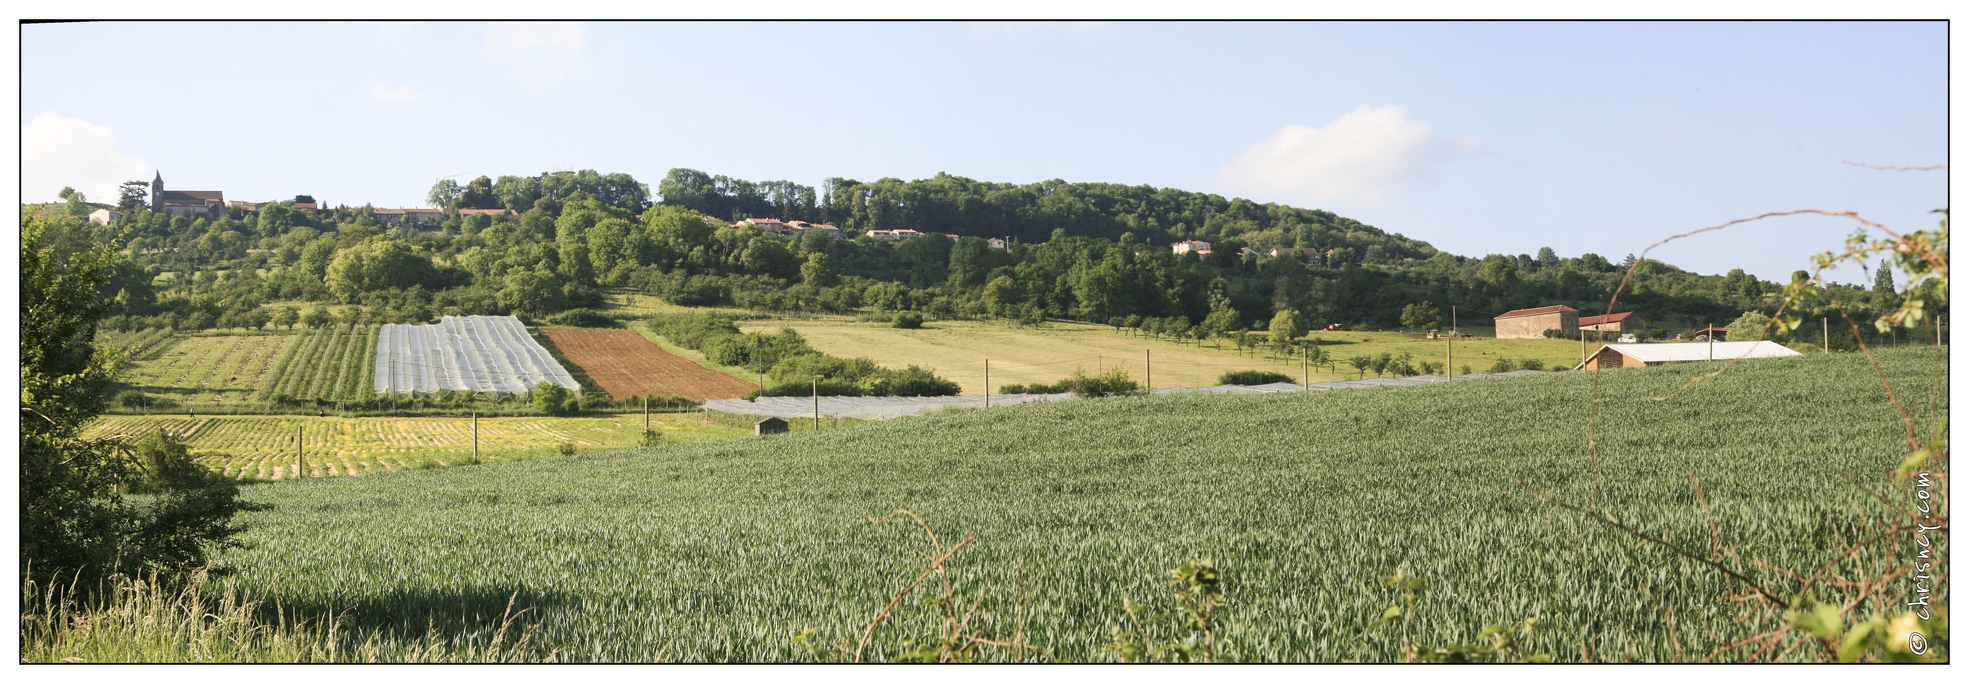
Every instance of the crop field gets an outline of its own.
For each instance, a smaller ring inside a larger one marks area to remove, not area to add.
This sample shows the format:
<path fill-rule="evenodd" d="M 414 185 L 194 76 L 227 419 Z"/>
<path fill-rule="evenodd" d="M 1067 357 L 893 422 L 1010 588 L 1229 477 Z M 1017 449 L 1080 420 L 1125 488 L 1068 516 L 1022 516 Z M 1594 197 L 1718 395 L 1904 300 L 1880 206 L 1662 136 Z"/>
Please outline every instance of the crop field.
<path fill-rule="evenodd" d="M 183 404 L 194 406 L 250 401 L 267 374 L 274 369 L 276 362 L 298 337 L 290 334 L 242 335 L 176 335 L 154 358 L 137 363 L 123 374 L 124 381 L 146 392 L 170 396 Z"/>
<path fill-rule="evenodd" d="M 669 353 L 636 332 L 619 329 L 547 328 L 542 331 L 564 356 L 579 367 L 612 398 L 623 398 L 633 396 L 673 396 L 699 400 L 740 397 L 756 386 L 703 366 L 694 361 Z"/>
<path fill-rule="evenodd" d="M 527 331 L 517 318 L 510 316 L 445 316 L 440 323 L 429 325 L 384 325 L 379 337 L 374 366 L 374 391 L 378 393 L 431 393 L 439 391 L 521 393 L 541 382 L 553 382 L 569 389 L 579 389 L 577 382 Z"/>
<path fill-rule="evenodd" d="M 137 436 L 156 429 L 188 436 L 187 444 L 205 465 L 237 479 L 282 480 L 296 477 L 296 429 L 301 429 L 308 477 L 335 477 L 458 465 L 469 462 L 472 452 L 471 418 L 335 417 L 256 416 L 191 418 L 109 416 L 91 429 L 92 436 Z M 553 456 L 562 442 L 574 444 L 578 453 L 629 448 L 638 444 L 643 432 L 641 413 L 601 417 L 548 418 L 506 417 L 479 419 L 480 458 L 484 463 Z M 681 444 L 750 435 L 748 430 L 702 422 L 695 413 L 651 415 L 651 428 L 662 433 L 666 442 Z"/>
<path fill-rule="evenodd" d="M 926 541 L 911 523 L 870 524 L 896 508 L 920 513 L 947 544 L 975 536 L 950 562 L 955 589 L 990 613 L 972 624 L 989 637 L 1022 633 L 1045 660 L 1099 661 L 1127 621 L 1123 599 L 1167 607 L 1169 569 L 1195 557 L 1213 560 L 1229 601 L 1216 636 L 1224 658 L 1265 661 L 1401 660 L 1397 642 L 1368 626 L 1396 599 L 1379 578 L 1401 570 L 1431 583 L 1412 628 L 1421 644 L 1473 643 L 1484 625 L 1534 617 L 1544 622 L 1529 648 L 1564 661 L 1688 661 L 1741 637 L 1728 587 L 1714 572 L 1553 508 L 1513 480 L 1571 500 L 1585 500 L 1597 480 L 1601 507 L 1625 522 L 1695 548 L 1708 548 L 1712 532 L 1689 478 L 1699 477 L 1721 543 L 1781 567 L 1814 564 L 1842 543 L 1842 522 L 1875 503 L 1856 483 L 1875 484 L 1902 458 L 1901 426 L 1863 356 L 1816 355 L 1746 362 L 1669 400 L 1655 400 L 1720 362 L 1600 372 L 1597 477 L 1586 456 L 1587 403 L 1594 374 L 1560 373 L 1502 381 L 1294 395 L 1134 397 L 1038 404 L 927 416 L 833 430 L 398 474 L 249 485 L 246 496 L 274 507 L 249 518 L 248 546 L 220 558 L 290 608 L 343 614 L 387 642 L 496 626 L 510 596 L 538 641 L 571 661 L 797 661 L 806 658 L 793 635 L 811 627 L 821 641 L 858 638 L 873 616 L 925 568 Z M 919 589 L 870 636 L 868 658 L 886 660 L 937 636 L 939 617 Z M 1947 406 L 1926 350 L 1883 353 L 1901 398 L 1922 417 Z M 1785 585 L 1783 576 L 1751 567 L 1757 579 Z"/>
<path fill-rule="evenodd" d="M 1004 322 L 970 321 L 936 321 L 914 330 L 838 317 L 811 319 L 779 319 L 738 321 L 744 332 L 776 332 L 784 327 L 796 330 L 821 352 L 846 357 L 866 356 L 887 367 L 922 366 L 961 384 L 963 395 L 984 393 L 983 360 L 991 359 L 991 391 L 1007 384 L 1051 383 L 1071 375 L 1077 365 L 1092 373 L 1119 365 L 1138 381 L 1144 379 L 1144 350 L 1148 350 L 1155 387 L 1216 385 L 1221 373 L 1238 370 L 1272 370 L 1301 379 L 1300 360 L 1276 358 L 1264 351 L 1239 353 L 1231 343 L 1212 341 L 1201 346 L 1133 335 L 1104 325 L 1051 321 L 1038 328 L 1020 328 Z M 1338 368 L 1313 369 L 1312 382 L 1358 379 L 1359 373 L 1344 362 L 1350 356 L 1409 352 L 1416 361 L 1443 362 L 1446 342 L 1396 333 L 1348 332 L 1312 332 Z M 1505 340 L 1474 338 L 1455 342 L 1455 364 L 1481 372 L 1501 357 L 1542 359 L 1549 368 L 1572 366 L 1580 361 L 1580 342 L 1559 340 Z"/>
<path fill-rule="evenodd" d="M 149 359 L 163 352 L 173 340 L 176 332 L 168 328 L 146 328 L 135 331 L 99 334 L 99 343 L 121 350 L 121 359 L 126 363 L 134 363 Z"/>
<path fill-rule="evenodd" d="M 372 378 L 378 326 L 334 326 L 302 332 L 286 354 L 279 359 L 254 396 L 255 400 L 266 401 L 279 397 L 321 402 L 362 398 L 373 393 L 368 379 Z"/>

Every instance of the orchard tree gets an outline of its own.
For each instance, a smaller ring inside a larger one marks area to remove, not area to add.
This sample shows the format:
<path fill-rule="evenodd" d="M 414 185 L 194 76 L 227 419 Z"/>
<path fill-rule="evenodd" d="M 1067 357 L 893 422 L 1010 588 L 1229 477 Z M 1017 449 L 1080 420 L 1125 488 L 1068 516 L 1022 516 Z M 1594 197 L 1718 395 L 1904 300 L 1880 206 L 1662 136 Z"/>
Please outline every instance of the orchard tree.
<path fill-rule="evenodd" d="M 1402 311 L 1400 318 L 1403 326 L 1412 329 L 1432 329 L 1438 327 L 1441 322 L 1441 311 L 1430 302 L 1425 301 L 1420 303 L 1407 305 Z"/>

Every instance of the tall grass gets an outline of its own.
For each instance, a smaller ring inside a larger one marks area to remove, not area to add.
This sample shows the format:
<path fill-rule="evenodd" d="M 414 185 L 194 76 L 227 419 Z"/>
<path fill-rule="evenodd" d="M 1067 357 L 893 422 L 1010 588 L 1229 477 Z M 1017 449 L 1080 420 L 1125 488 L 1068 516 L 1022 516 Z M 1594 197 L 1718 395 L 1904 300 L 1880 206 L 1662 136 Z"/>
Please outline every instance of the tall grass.
<path fill-rule="evenodd" d="M 182 582 L 168 582 L 155 575 L 115 578 L 95 592 L 76 592 L 77 587 L 23 581 L 20 629 L 21 663 L 171 663 L 533 662 L 554 660 L 554 652 L 538 647 L 531 624 L 514 629 L 526 611 L 515 613 L 510 605 L 498 625 L 461 634 L 443 634 L 432 626 L 423 637 L 409 640 L 393 639 L 381 630 L 353 630 L 344 615 L 332 613 L 311 616 L 260 600 L 233 579 L 216 580 L 200 573 Z"/>

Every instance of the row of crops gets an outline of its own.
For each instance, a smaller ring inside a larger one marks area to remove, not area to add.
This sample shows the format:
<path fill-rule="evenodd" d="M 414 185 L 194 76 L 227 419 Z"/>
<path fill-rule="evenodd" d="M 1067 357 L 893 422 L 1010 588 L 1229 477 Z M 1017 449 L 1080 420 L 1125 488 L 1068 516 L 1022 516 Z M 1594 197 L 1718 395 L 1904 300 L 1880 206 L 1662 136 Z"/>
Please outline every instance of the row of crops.
<path fill-rule="evenodd" d="M 524 393 L 538 383 L 551 382 L 577 391 L 580 387 L 572 376 L 550 353 L 528 334 L 523 324 L 514 316 L 445 316 L 440 323 L 429 325 L 383 325 L 374 362 L 374 392 L 380 394 L 454 392 Z"/>
<path fill-rule="evenodd" d="M 193 405 L 244 401 L 253 394 L 253 389 L 262 382 L 276 361 L 292 349 L 293 335 L 193 335 L 166 337 L 147 341 L 145 356 L 152 356 L 123 373 L 123 381 L 146 391 L 173 395 Z"/>
<path fill-rule="evenodd" d="M 284 354 L 276 360 L 258 385 L 254 400 L 264 402 L 283 400 L 325 402 L 360 400 L 374 395 L 368 391 L 377 344 L 378 330 L 377 326 L 334 326 L 300 333 Z"/>
<path fill-rule="evenodd" d="M 976 536 L 949 564 L 955 589 L 983 604 L 974 627 L 989 637 L 1022 634 L 1047 660 L 1100 661 L 1128 621 L 1123 601 L 1168 606 L 1169 569 L 1195 557 L 1213 560 L 1229 602 L 1215 636 L 1224 657 L 1265 661 L 1401 660 L 1398 641 L 1370 625 L 1398 598 L 1380 579 L 1404 571 L 1431 584 L 1408 628 L 1423 645 L 1474 643 L 1484 626 L 1534 616 L 1544 623 L 1527 648 L 1566 660 L 1687 661 L 1749 636 L 1731 587 L 1713 571 L 1553 509 L 1525 487 L 1599 506 L 1626 523 L 1700 550 L 1715 542 L 1773 566 L 1809 569 L 1842 546 L 1849 522 L 1904 452 L 1900 423 L 1863 355 L 1818 355 L 1746 362 L 1669 400 L 1657 400 L 1720 362 L 1375 391 L 1134 397 L 1030 404 L 991 411 L 963 411 L 818 432 L 482 466 L 248 487 L 248 497 L 274 506 L 249 518 L 248 546 L 220 559 L 292 610 L 339 611 L 386 642 L 496 627 L 509 596 L 540 644 L 567 660 L 797 661 L 807 657 L 793 635 L 811 627 L 820 641 L 857 640 L 870 619 L 925 567 L 923 534 L 908 523 L 871 525 L 868 518 L 904 508 L 921 514 L 947 542 Z M 1923 417 L 1946 409 L 1946 370 L 1937 378 L 1928 351 L 1888 351 L 1880 356 L 1902 400 Z M 941 616 L 917 593 L 869 636 L 868 658 L 886 660 L 937 638 Z M 1587 405 L 1598 381 L 1597 462 L 1586 457 Z M 1746 561 L 1744 572 L 1789 592 L 1796 581 Z"/>
<path fill-rule="evenodd" d="M 92 437 L 139 437 L 159 430 L 183 437 L 194 455 L 206 466 L 236 479 L 282 480 L 297 476 L 297 445 L 305 456 L 308 477 L 333 477 L 456 465 L 468 462 L 473 454 L 473 421 L 469 418 L 447 417 L 402 418 L 398 417 L 208 416 L 193 418 L 180 415 L 167 417 L 114 416 L 92 427 Z M 479 460 L 492 462 L 557 455 L 563 443 L 581 451 L 617 450 L 637 445 L 643 438 L 641 415 L 565 418 L 511 417 L 479 419 Z M 666 444 L 744 437 L 748 430 L 698 421 L 694 414 L 659 414 L 651 417 L 651 425 Z"/>
<path fill-rule="evenodd" d="M 176 332 L 170 328 L 144 328 L 132 331 L 105 333 L 99 336 L 102 344 L 122 351 L 122 359 L 126 362 L 135 362 L 148 359 L 160 352 L 170 343 Z"/>

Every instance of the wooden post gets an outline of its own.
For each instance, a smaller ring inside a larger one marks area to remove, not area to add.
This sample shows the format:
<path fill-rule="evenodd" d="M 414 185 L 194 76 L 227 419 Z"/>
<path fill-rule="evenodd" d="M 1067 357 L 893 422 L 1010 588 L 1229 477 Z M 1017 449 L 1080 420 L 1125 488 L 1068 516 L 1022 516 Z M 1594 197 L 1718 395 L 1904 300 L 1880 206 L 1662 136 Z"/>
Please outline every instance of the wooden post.
<path fill-rule="evenodd" d="M 1829 317 L 1822 317 L 1822 341 L 1825 354 L 1829 352 Z"/>
<path fill-rule="evenodd" d="M 1145 389 L 1152 391 L 1153 387 L 1152 380 L 1152 363 L 1149 349 L 1145 349 Z"/>
<path fill-rule="evenodd" d="M 1444 371 L 1445 382 L 1449 382 L 1453 375 L 1453 336 L 1446 339 L 1446 361 Z"/>
<path fill-rule="evenodd" d="M 812 379 L 812 389 L 813 393 L 812 397 L 814 416 L 814 427 L 817 432 L 820 428 L 820 414 L 818 402 L 817 385 L 817 376 Z"/>
<path fill-rule="evenodd" d="M 1310 385 L 1308 364 L 1308 357 L 1306 349 L 1302 347 L 1302 388 L 1309 390 Z"/>
<path fill-rule="evenodd" d="M 1715 335 L 1713 321 L 1707 325 L 1708 330 L 1706 334 L 1708 345 L 1708 360 L 1713 361 L 1714 357 L 1713 351 L 1714 347 L 1714 337 Z"/>
<path fill-rule="evenodd" d="M 645 433 L 650 432 L 650 418 L 648 400 L 647 394 L 642 399 L 642 403 Z"/>
<path fill-rule="evenodd" d="M 297 435 L 296 439 L 297 455 L 297 478 L 305 478 L 305 459 L 303 447 L 304 435 L 304 427 L 297 425 Z"/>
<path fill-rule="evenodd" d="M 472 411 L 472 432 L 473 464 L 476 465 L 480 463 L 478 422 L 477 418 L 476 411 Z"/>
<path fill-rule="evenodd" d="M 991 388 L 989 380 L 989 359 L 984 359 L 984 407 L 989 409 L 990 405 Z"/>

